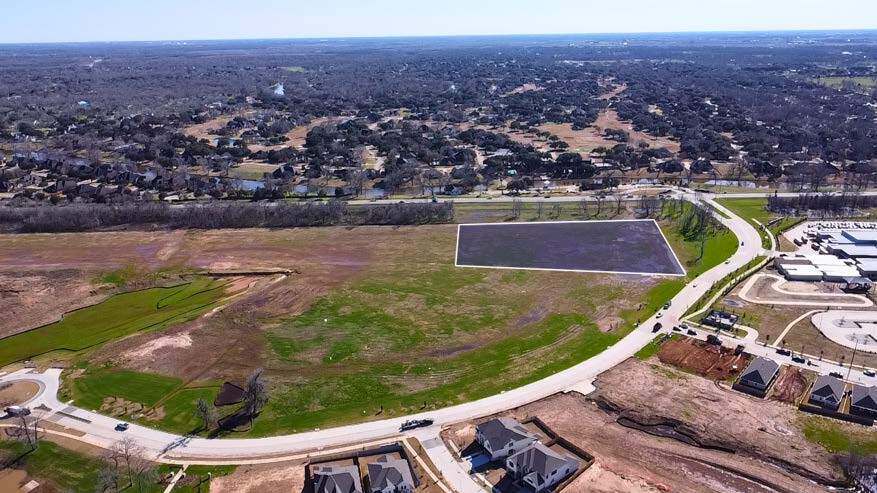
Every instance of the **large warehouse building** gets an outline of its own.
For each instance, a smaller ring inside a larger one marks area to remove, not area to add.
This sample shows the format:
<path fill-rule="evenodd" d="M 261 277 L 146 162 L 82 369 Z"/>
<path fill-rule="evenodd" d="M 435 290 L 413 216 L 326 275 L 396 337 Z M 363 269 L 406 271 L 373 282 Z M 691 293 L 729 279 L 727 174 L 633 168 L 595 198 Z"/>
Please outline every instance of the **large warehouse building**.
<path fill-rule="evenodd" d="M 877 279 L 877 223 L 855 223 L 815 223 L 807 226 L 805 237 L 810 241 L 812 248 L 817 254 L 803 257 L 808 261 L 791 263 L 787 268 L 787 259 L 778 259 L 777 269 L 790 280 L 815 280 L 817 270 L 822 274 L 822 280 L 832 282 L 844 282 L 855 277 L 865 277 L 872 280 Z"/>

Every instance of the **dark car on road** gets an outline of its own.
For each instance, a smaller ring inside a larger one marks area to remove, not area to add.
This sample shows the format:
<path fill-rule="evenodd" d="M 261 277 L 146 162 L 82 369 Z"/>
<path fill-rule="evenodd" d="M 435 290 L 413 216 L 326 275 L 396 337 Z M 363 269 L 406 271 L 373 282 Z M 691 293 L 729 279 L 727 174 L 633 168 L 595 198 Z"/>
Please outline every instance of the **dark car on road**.
<path fill-rule="evenodd" d="M 661 330 L 663 326 L 661 326 L 663 325 L 659 322 L 654 324 L 652 331 L 654 333 L 656 333 Z"/>
<path fill-rule="evenodd" d="M 406 431 L 418 428 L 432 425 L 434 421 L 431 419 L 419 419 L 415 420 L 410 420 L 403 422 L 400 428 L 400 431 Z"/>
<path fill-rule="evenodd" d="M 115 426 L 115 430 L 121 432 L 127 431 L 128 430 L 130 425 L 127 423 L 122 422 L 124 423 L 119 423 Z"/>
<path fill-rule="evenodd" d="M 15 417 L 26 416 L 31 414 L 31 410 L 29 408 L 18 406 L 14 406 L 5 407 L 5 412 L 7 416 L 11 417 Z"/>

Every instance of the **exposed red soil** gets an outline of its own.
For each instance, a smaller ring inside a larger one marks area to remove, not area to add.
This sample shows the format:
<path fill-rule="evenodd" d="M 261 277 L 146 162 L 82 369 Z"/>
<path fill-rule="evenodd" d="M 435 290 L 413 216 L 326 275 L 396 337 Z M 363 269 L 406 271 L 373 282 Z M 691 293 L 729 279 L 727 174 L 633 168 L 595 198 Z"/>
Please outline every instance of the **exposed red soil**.
<path fill-rule="evenodd" d="M 770 398 L 783 402 L 796 404 L 803 395 L 812 379 L 802 370 L 798 368 L 788 366 L 784 366 L 781 370 L 773 387 L 771 393 Z"/>
<path fill-rule="evenodd" d="M 749 357 L 743 354 L 734 356 L 732 349 L 710 345 L 688 338 L 668 341 L 662 345 L 658 355 L 660 361 L 713 380 L 725 380 L 736 376 L 748 365 Z"/>

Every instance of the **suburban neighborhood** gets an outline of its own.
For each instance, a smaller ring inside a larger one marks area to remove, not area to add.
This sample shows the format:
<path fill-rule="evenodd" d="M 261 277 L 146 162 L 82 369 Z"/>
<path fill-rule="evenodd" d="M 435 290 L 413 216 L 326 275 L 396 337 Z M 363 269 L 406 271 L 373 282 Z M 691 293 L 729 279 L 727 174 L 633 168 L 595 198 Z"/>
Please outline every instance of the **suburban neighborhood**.
<path fill-rule="evenodd" d="M 668 493 L 877 493 L 877 7 L 867 2 L 652 2 L 636 0 L 617 6 L 569 0 L 534 2 L 295 2 L 46 0 L 40 4 L 10 0 L 0 10 L 0 226 L 0 493 Z"/>

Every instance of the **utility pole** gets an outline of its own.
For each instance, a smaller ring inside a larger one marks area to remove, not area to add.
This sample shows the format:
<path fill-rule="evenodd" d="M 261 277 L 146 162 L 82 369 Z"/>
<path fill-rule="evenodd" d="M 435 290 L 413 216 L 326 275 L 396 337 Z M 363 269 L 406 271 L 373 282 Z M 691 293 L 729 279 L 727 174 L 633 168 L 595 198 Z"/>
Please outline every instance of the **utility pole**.
<path fill-rule="evenodd" d="M 855 342 L 854 349 L 850 363 L 850 364 L 846 379 L 849 380 L 851 373 L 853 365 L 853 362 L 856 354 L 859 341 L 858 337 L 857 337 Z"/>

